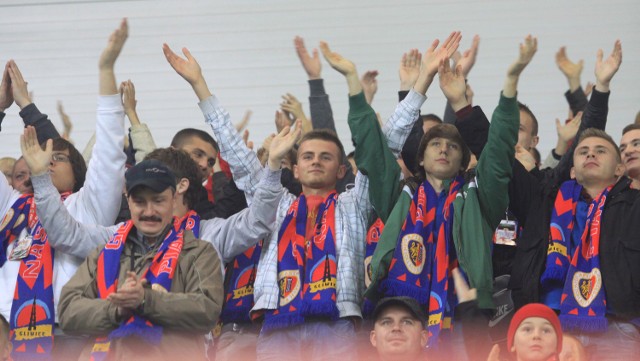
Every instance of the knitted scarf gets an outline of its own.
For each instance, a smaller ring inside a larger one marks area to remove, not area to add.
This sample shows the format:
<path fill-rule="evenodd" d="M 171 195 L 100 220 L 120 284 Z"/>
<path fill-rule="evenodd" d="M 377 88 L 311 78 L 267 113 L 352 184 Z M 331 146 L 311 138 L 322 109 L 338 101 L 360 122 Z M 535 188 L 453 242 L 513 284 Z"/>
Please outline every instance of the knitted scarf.
<path fill-rule="evenodd" d="M 33 194 L 26 194 L 17 199 L 5 215 L 0 226 L 0 268 L 7 260 L 6 250 L 10 244 L 15 242 L 20 233 L 26 228 L 29 235 L 32 239 L 27 255 L 20 260 L 19 271 L 10 316 L 10 339 L 13 345 L 12 360 L 49 360 L 53 344 L 53 331 L 55 319 L 55 312 L 52 283 L 53 279 L 53 250 L 50 246 L 46 233 L 38 219 Z M 68 192 L 61 194 L 62 200 L 72 193 Z"/>
<path fill-rule="evenodd" d="M 551 216 L 549 239 L 549 244 L 547 254 L 546 267 L 541 277 L 540 281 L 543 288 L 547 290 L 551 290 L 555 287 L 564 285 L 569 264 L 569 255 L 573 254 L 571 238 L 571 234 L 574 226 L 577 204 L 583 187 L 574 180 L 563 182 L 557 194 Z"/>
<path fill-rule="evenodd" d="M 224 324 L 229 323 L 250 323 L 251 319 L 249 313 L 254 303 L 254 283 L 258 264 L 262 248 L 262 240 L 259 243 L 251 247 L 243 253 L 237 256 L 227 267 L 228 280 L 225 284 L 225 301 L 221 312 L 220 319 Z"/>
<path fill-rule="evenodd" d="M 133 221 L 128 221 L 121 226 L 107 243 L 98 258 L 96 269 L 96 280 L 99 298 L 106 299 L 108 295 L 117 291 L 120 268 L 120 258 L 129 233 L 133 227 Z M 171 289 L 172 280 L 176 270 L 179 256 L 183 246 L 183 232 L 177 232 L 173 227 L 163 241 L 144 276 L 153 289 L 167 291 Z M 122 323 L 119 328 L 113 331 L 106 337 L 101 337 L 96 340 L 91 355 L 91 361 L 105 360 L 108 355 L 111 340 L 124 337 L 136 336 L 149 343 L 155 345 L 160 343 L 162 336 L 163 328 L 134 313 L 132 317 Z"/>
<path fill-rule="evenodd" d="M 189 230 L 194 234 L 195 238 L 199 238 L 200 224 L 200 216 L 194 210 L 190 210 L 181 218 L 174 218 L 174 228 L 176 232 L 180 232 L 182 230 Z"/>
<path fill-rule="evenodd" d="M 335 244 L 335 209 L 337 197 L 337 192 L 332 192 L 324 200 L 320 206 L 316 219 L 312 239 L 306 240 L 307 205 L 305 195 L 298 197 L 290 207 L 280 229 L 278 236 L 278 280 L 280 291 L 279 304 L 277 310 L 270 310 L 265 314 L 264 331 L 292 326 L 302 323 L 305 317 L 322 318 L 333 320 L 338 320 L 339 314 L 336 304 L 337 268 Z"/>
<path fill-rule="evenodd" d="M 384 229 L 384 224 L 379 216 L 369 228 L 366 237 L 366 244 L 364 265 L 365 267 L 365 287 L 369 287 L 372 282 L 372 269 L 371 262 L 380 237 Z M 363 315 L 366 318 L 372 315 L 375 308 L 375 303 L 366 298 L 365 297 L 362 309 Z"/>
<path fill-rule="evenodd" d="M 612 186 L 608 186 L 589 206 L 585 230 L 580 242 L 571 259 L 561 299 L 560 315 L 559 317 L 564 329 L 571 330 L 578 330 L 586 332 L 604 332 L 607 328 L 605 291 L 603 285 L 600 269 L 599 252 L 601 218 L 608 194 Z"/>
<path fill-rule="evenodd" d="M 387 278 L 380 284 L 385 297 L 406 296 L 414 298 L 428 310 L 429 318 L 428 323 L 429 345 L 435 347 L 441 328 L 450 328 L 452 312 L 456 302 L 452 286 L 450 293 L 450 266 L 455 260 L 455 253 L 451 236 L 453 223 L 453 202 L 464 181 L 463 177 L 456 177 L 450 184 L 441 212 L 437 212 L 438 204 L 438 195 L 428 181 L 424 181 L 414 194 L 410 208 L 397 241 Z"/>

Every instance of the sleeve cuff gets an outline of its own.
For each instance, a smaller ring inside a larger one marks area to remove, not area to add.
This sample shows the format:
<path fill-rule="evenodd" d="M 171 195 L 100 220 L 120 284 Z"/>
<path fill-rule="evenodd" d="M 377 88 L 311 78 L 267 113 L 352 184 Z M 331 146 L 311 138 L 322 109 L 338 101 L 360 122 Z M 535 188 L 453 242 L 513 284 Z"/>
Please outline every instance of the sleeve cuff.
<path fill-rule="evenodd" d="M 51 188 L 55 189 L 55 188 L 48 173 L 43 173 L 45 174 L 35 176 L 31 176 L 30 180 L 31 180 L 34 190 L 35 193 L 38 194 L 42 193 L 46 188 Z"/>
<path fill-rule="evenodd" d="M 462 119 L 466 117 L 473 112 L 473 108 L 470 104 L 468 105 L 456 112 L 455 111 L 456 116 L 458 119 Z"/>
<path fill-rule="evenodd" d="M 266 165 L 263 171 L 265 174 L 262 179 L 268 185 L 279 185 L 280 183 L 280 179 L 282 171 L 281 169 L 274 171 L 273 171 Z"/>
<path fill-rule="evenodd" d="M 420 109 L 420 108 L 426 100 L 427 99 L 426 95 L 423 95 L 418 93 L 413 89 L 411 89 L 406 97 L 403 101 L 404 102 L 410 106 L 415 109 Z"/>
<path fill-rule="evenodd" d="M 120 110 L 121 109 L 123 110 L 124 108 L 122 104 L 122 100 L 119 94 L 115 94 L 113 95 L 102 95 L 98 97 L 98 108 L 107 109 L 116 109 Z"/>
<path fill-rule="evenodd" d="M 594 86 L 589 103 L 594 106 L 599 107 L 607 107 L 608 105 L 609 97 L 611 93 L 610 91 L 605 93 L 597 91 Z"/>
<path fill-rule="evenodd" d="M 26 120 L 29 119 L 34 119 L 32 118 L 37 117 L 42 114 L 41 113 L 34 103 L 31 103 L 23 108 L 19 113 L 20 117 L 25 121 L 25 125 L 32 125 L 31 123 L 27 123 Z"/>
<path fill-rule="evenodd" d="M 204 114 L 209 114 L 213 113 L 217 110 L 216 109 L 220 108 L 219 100 L 217 99 L 215 95 L 211 95 L 210 97 L 206 99 L 199 102 L 198 104 L 201 110 Z"/>
<path fill-rule="evenodd" d="M 366 99 L 363 91 L 353 96 L 349 96 L 349 113 L 360 113 L 365 112 L 371 109 L 370 105 L 366 102 Z"/>
<path fill-rule="evenodd" d="M 310 91 L 310 96 L 322 96 L 326 95 L 326 92 L 324 87 L 323 80 L 321 77 L 320 79 L 316 79 L 308 80 Z"/>

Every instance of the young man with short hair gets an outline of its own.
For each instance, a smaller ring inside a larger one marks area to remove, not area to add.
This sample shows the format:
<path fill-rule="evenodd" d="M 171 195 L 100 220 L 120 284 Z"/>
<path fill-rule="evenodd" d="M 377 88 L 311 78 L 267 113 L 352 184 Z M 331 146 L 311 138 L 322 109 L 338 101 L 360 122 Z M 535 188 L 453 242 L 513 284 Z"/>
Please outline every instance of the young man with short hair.
<path fill-rule="evenodd" d="M 632 187 L 635 189 L 640 189 L 640 124 L 630 124 L 623 129 L 622 136 L 620 143 L 620 150 L 623 163 L 625 167 L 626 174 L 632 181 Z"/>

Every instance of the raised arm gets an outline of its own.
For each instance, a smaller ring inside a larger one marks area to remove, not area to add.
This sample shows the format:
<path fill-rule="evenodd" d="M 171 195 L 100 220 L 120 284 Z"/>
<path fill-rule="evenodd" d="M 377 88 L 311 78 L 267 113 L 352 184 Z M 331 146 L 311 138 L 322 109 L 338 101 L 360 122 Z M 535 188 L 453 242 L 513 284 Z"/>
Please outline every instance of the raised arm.
<path fill-rule="evenodd" d="M 199 105 L 206 121 L 211 127 L 220 147 L 221 156 L 229 165 L 238 188 L 246 192 L 250 198 L 253 194 L 262 175 L 262 167 L 255 153 L 248 148 L 231 122 L 229 114 L 219 103 L 218 99 L 212 95 L 202 74 L 200 66 L 186 47 L 182 49 L 185 58 L 180 57 L 170 49 L 168 45 L 164 43 L 163 51 L 167 60 L 174 70 L 190 84 L 199 100 Z"/>
<path fill-rule="evenodd" d="M 453 54 L 452 58 L 454 61 L 454 69 L 459 65 L 466 83 L 468 80 L 468 76 L 476 61 L 479 47 L 480 37 L 476 34 L 473 39 L 471 47 L 462 54 L 458 50 Z M 447 102 L 442 122 L 454 124 L 456 120 L 456 111 L 452 108 L 450 103 Z M 473 104 L 470 97 L 473 93 L 469 85 L 466 85 L 466 90 L 465 95 L 469 104 Z"/>
<path fill-rule="evenodd" d="M 125 113 L 131 125 L 129 132 L 131 139 L 133 148 L 135 151 L 135 159 L 136 163 L 140 162 L 151 152 L 156 149 L 156 145 L 148 126 L 145 124 L 140 122 L 136 109 L 137 103 L 134 83 L 129 80 L 121 83 L 119 90 L 122 97 Z"/>
<path fill-rule="evenodd" d="M 58 251 L 81 258 L 87 257 L 91 251 L 100 245 L 105 244 L 117 226 L 110 228 L 97 225 L 84 225 L 73 218 L 60 199 L 60 195 L 54 186 L 48 173 L 48 168 L 51 160 L 53 144 L 51 140 L 47 141 L 44 151 L 38 143 L 35 129 L 29 125 L 21 136 L 21 147 L 23 156 L 31 172 L 31 179 L 34 189 L 34 198 L 39 219 L 47 233 L 51 246 Z"/>
<path fill-rule="evenodd" d="M 53 124 L 48 118 L 46 114 L 42 114 L 32 101 L 27 88 L 27 83 L 24 79 L 15 61 L 11 60 L 8 63 L 8 72 L 11 82 L 12 97 L 21 110 L 19 114 L 22 118 L 25 126 L 33 126 L 38 130 L 40 144 L 49 139 L 59 138 L 60 135 Z"/>

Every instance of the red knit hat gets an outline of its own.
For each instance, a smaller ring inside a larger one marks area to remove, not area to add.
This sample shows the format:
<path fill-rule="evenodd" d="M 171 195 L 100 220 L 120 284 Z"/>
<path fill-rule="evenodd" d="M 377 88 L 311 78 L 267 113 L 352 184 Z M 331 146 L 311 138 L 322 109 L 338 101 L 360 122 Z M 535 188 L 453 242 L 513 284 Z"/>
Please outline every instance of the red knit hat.
<path fill-rule="evenodd" d="M 554 311 L 546 305 L 538 303 L 532 303 L 524 306 L 515 313 L 510 323 L 507 336 L 507 347 L 509 351 L 512 349 L 515 333 L 520 324 L 526 319 L 530 317 L 538 317 L 543 318 L 550 322 L 555 331 L 557 339 L 557 355 L 559 355 L 562 349 L 562 331 L 560 321 L 558 317 Z"/>

